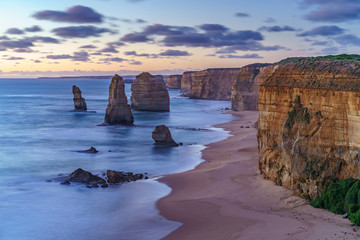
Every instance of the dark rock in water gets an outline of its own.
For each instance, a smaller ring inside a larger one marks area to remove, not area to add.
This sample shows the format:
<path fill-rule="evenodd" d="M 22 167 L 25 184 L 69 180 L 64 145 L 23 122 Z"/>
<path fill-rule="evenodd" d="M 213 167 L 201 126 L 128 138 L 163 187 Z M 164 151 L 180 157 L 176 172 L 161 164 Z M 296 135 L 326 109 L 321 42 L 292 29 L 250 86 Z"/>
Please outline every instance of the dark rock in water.
<path fill-rule="evenodd" d="M 179 145 L 172 139 L 172 138 L 170 130 L 164 125 L 159 125 L 161 126 L 156 126 L 152 133 L 152 137 L 155 142 L 154 144 L 157 145 L 164 145 L 174 147 Z"/>
<path fill-rule="evenodd" d="M 150 178 L 147 176 L 144 178 L 146 180 Z"/>
<path fill-rule="evenodd" d="M 46 180 L 46 182 L 52 182 L 52 180 Z"/>
<path fill-rule="evenodd" d="M 94 175 L 87 171 L 84 171 L 84 170 L 80 168 L 76 170 L 68 176 L 68 181 L 72 182 L 89 183 L 106 183 L 106 181 L 102 178 Z"/>
<path fill-rule="evenodd" d="M 88 188 L 99 188 L 98 184 L 96 183 L 92 183 L 86 186 Z"/>
<path fill-rule="evenodd" d="M 77 151 L 77 152 L 84 153 L 97 153 L 98 152 L 96 148 L 92 147 L 90 149 L 81 151 Z"/>
<path fill-rule="evenodd" d="M 111 170 L 107 170 L 107 173 L 108 183 L 119 183 L 135 181 L 143 178 L 143 174 L 134 174 L 131 172 L 126 173 L 122 172 L 115 171 Z"/>
<path fill-rule="evenodd" d="M 102 184 L 101 187 L 103 188 L 107 188 L 108 186 L 108 184 L 106 183 L 104 184 Z"/>
<path fill-rule="evenodd" d="M 66 180 L 60 183 L 63 185 L 70 185 L 70 182 Z"/>
<path fill-rule="evenodd" d="M 84 98 L 82 97 L 80 89 L 77 86 L 73 85 L 72 90 L 74 98 L 73 98 L 75 110 L 78 111 L 87 111 L 87 106 Z"/>
<path fill-rule="evenodd" d="M 125 94 L 125 86 L 123 80 L 120 76 L 116 74 L 112 79 L 109 89 L 109 102 L 106 110 L 105 121 L 106 124 L 116 124 L 129 125 L 133 125 L 134 119 L 130 106 L 127 101 L 127 98 Z"/>

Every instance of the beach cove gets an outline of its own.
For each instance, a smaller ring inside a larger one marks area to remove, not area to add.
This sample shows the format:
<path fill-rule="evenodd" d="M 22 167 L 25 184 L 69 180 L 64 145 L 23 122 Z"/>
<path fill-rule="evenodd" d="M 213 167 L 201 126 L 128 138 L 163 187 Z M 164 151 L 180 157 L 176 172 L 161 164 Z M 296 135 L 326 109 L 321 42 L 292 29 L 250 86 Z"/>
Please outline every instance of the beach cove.
<path fill-rule="evenodd" d="M 181 226 L 163 239 L 212 239 L 216 240 L 223 239 L 340 239 L 359 239 L 360 231 L 358 227 L 350 226 L 350 221 L 328 211 L 311 207 L 304 199 L 294 196 L 291 190 L 275 185 L 272 181 L 265 180 L 259 175 L 258 166 L 258 151 L 256 135 L 256 129 L 252 126 L 258 119 L 258 111 L 245 111 L 241 112 L 230 112 L 240 119 L 216 126 L 229 131 L 232 136 L 223 141 L 208 144 L 206 149 L 202 151 L 202 156 L 205 161 L 193 170 L 163 177 L 160 181 L 172 188 L 171 194 L 157 202 L 157 206 L 160 210 L 161 215 L 172 221 L 182 222 Z"/>

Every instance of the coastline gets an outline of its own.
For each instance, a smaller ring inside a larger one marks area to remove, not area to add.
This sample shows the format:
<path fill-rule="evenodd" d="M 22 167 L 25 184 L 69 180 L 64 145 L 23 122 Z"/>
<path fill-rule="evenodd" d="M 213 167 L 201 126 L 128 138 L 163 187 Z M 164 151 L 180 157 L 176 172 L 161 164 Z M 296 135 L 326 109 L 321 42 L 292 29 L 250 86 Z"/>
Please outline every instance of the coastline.
<path fill-rule="evenodd" d="M 172 190 L 170 194 L 157 202 L 157 206 L 162 216 L 169 220 L 183 223 L 184 224 L 162 239 L 204 239 L 208 240 L 237 239 L 359 239 L 360 231 L 359 227 L 352 227 L 347 219 L 343 219 L 341 215 L 336 215 L 328 211 L 311 207 L 306 201 L 293 195 L 292 191 L 280 186 L 276 186 L 273 182 L 265 180 L 259 175 L 257 168 L 258 153 L 256 135 L 256 129 L 251 126 L 258 118 L 258 111 L 245 111 L 243 112 L 229 112 L 240 118 L 227 123 L 216 125 L 230 132 L 231 136 L 223 141 L 208 144 L 206 149 L 202 151 L 204 161 L 194 169 L 189 171 L 165 176 L 159 180 L 169 186 Z"/>

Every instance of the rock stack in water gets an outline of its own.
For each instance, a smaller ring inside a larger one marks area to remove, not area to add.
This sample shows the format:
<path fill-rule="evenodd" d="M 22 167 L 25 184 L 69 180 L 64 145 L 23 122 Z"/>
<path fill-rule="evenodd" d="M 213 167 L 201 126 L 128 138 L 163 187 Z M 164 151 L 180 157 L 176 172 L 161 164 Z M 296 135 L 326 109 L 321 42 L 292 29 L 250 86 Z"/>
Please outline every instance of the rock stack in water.
<path fill-rule="evenodd" d="M 105 119 L 105 123 L 109 124 L 113 124 L 132 125 L 134 120 L 130 106 L 128 103 L 127 98 L 125 94 L 125 85 L 122 78 L 116 74 L 112 79 L 109 89 L 109 102 L 106 111 Z"/>
<path fill-rule="evenodd" d="M 181 81 L 182 75 L 172 75 L 168 76 L 166 80 L 166 84 L 167 88 L 174 89 L 180 89 L 181 87 Z"/>
<path fill-rule="evenodd" d="M 164 125 L 158 125 L 160 126 L 156 126 L 152 133 L 152 137 L 155 142 L 154 144 L 157 145 L 163 145 L 170 146 L 174 147 L 179 145 L 172 138 L 170 130 Z"/>
<path fill-rule="evenodd" d="M 134 110 L 147 111 L 169 111 L 169 105 L 170 101 L 168 92 L 164 84 L 159 77 L 154 76 L 148 73 L 143 73 L 138 75 L 135 80 L 131 87 L 132 94 L 131 99 L 131 106 Z"/>
<path fill-rule="evenodd" d="M 74 98 L 73 96 L 73 98 L 75 111 L 87 111 L 87 106 L 84 98 L 82 97 L 80 89 L 77 86 L 73 85 L 72 90 Z"/>

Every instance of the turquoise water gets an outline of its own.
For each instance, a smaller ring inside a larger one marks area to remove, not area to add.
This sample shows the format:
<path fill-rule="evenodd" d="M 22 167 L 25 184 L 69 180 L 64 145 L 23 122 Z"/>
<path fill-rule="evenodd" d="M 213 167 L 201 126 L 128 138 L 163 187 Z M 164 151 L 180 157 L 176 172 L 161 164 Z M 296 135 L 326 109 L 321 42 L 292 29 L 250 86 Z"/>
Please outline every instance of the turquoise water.
<path fill-rule="evenodd" d="M 108 99 L 108 87 L 111 80 L 81 79 L 0 79 L 0 240 L 8 240 L 77 239 L 81 240 L 104 239 L 159 239 L 178 227 L 180 223 L 170 222 L 159 216 L 155 204 L 156 200 L 168 194 L 170 190 L 167 186 L 156 181 L 158 177 L 166 174 L 188 170 L 201 163 L 201 151 L 207 143 L 221 140 L 229 136 L 223 130 L 211 127 L 215 124 L 230 121 L 232 116 L 219 113 L 226 107 L 230 107 L 230 103 L 225 101 L 191 100 L 180 96 L 179 90 L 170 90 L 171 106 L 171 113 L 134 112 L 135 127 L 115 126 L 96 126 L 103 122 Z M 61 174 L 66 176 L 79 167 L 96 174 L 103 174 L 107 169 L 140 173 L 148 173 L 149 179 L 121 185 L 114 185 L 104 189 L 89 189 L 82 185 L 73 184 L 69 186 L 60 185 L 58 179 Z M 165 123 L 170 129 L 175 141 L 184 143 L 182 147 L 172 148 L 154 146 L 151 134 L 155 126 Z M 75 84 L 80 88 L 90 110 L 97 113 L 88 113 L 72 112 L 73 107 L 71 87 Z M 75 152 L 87 149 L 91 146 L 97 148 L 100 152 L 94 155 Z M 126 84 L 126 94 L 130 97 L 130 85 Z"/>

